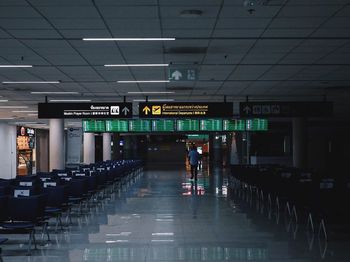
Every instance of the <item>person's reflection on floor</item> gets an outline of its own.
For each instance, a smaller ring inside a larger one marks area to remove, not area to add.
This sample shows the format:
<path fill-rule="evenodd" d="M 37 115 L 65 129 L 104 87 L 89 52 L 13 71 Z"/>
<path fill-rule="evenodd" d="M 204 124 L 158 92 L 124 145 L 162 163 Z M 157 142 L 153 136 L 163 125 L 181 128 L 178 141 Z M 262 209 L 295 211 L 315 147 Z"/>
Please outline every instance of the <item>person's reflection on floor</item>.
<path fill-rule="evenodd" d="M 191 204 L 192 214 L 192 218 L 195 219 L 197 218 L 197 211 L 199 206 L 198 187 L 197 180 L 193 181 L 191 181 Z"/>

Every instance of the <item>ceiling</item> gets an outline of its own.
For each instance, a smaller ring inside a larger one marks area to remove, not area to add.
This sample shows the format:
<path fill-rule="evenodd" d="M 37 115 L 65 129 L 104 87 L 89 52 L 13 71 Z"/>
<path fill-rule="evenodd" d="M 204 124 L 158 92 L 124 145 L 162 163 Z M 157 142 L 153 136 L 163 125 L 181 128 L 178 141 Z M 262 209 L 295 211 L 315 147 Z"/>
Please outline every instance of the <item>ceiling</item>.
<path fill-rule="evenodd" d="M 255 5 L 251 7 L 245 5 L 245 0 L 0 0 L 0 64 L 33 65 L 33 68 L 0 68 L 0 81 L 60 81 L 59 84 L 0 84 L 0 99 L 9 102 L 0 102 L 0 106 L 28 106 L 27 111 L 36 111 L 38 102 L 45 101 L 45 94 L 35 95 L 29 92 L 60 92 L 64 91 L 77 92 L 73 95 L 48 95 L 48 99 L 90 99 L 94 101 L 122 101 L 125 95 L 128 101 L 144 99 L 144 95 L 131 95 L 127 92 L 153 91 L 160 92 L 170 91 L 176 93 L 148 95 L 150 99 L 164 98 L 179 101 L 223 101 L 225 94 L 228 101 L 240 102 L 246 99 L 259 100 L 319 101 L 325 99 L 334 102 L 336 117 L 350 115 L 350 0 L 251 0 Z M 168 80 L 168 67 L 105 67 L 104 64 L 168 63 L 175 68 L 195 68 L 198 73 L 197 81 L 172 81 L 168 83 L 116 83 L 121 80 Z M 176 41 L 82 41 L 90 37 L 175 37 Z M 13 111 L 20 110 L 0 108 L 0 118 L 15 117 L 9 122 L 26 119 L 35 121 L 36 116 Z M 182 15 L 185 10 L 200 10 L 202 15 Z M 133 109 L 137 113 L 137 101 Z"/>

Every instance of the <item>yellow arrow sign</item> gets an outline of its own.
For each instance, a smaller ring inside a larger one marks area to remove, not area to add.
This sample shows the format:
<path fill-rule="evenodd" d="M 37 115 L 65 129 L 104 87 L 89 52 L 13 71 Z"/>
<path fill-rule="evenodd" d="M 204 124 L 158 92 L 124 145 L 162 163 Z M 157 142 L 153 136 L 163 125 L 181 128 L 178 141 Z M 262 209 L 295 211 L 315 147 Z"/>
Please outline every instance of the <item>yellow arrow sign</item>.
<path fill-rule="evenodd" d="M 146 114 L 144 115 L 148 115 L 148 113 L 152 110 L 147 106 L 145 106 L 142 111 Z"/>

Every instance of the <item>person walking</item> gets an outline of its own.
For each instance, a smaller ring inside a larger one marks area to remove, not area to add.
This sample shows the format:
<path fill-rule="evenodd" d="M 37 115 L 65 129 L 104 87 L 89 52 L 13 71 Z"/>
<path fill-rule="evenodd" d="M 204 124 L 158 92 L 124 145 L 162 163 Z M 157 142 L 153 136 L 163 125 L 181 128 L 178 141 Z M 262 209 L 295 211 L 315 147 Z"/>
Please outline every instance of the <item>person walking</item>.
<path fill-rule="evenodd" d="M 189 153 L 188 156 L 191 168 L 191 179 L 193 179 L 197 180 L 197 171 L 199 159 L 200 156 L 198 152 L 197 153 L 197 148 L 194 144 L 192 147 L 192 148 Z"/>

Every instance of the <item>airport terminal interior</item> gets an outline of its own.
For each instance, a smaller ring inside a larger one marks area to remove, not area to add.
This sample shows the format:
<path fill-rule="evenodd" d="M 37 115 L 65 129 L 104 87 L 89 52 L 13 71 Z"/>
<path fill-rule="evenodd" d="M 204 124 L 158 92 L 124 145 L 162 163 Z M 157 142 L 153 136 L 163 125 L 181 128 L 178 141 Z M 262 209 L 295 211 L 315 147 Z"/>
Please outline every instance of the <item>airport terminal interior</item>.
<path fill-rule="evenodd" d="M 283 262 L 330 261 L 349 261 L 350 253 L 350 177 L 349 173 L 350 145 L 350 0 L 0 0 L 0 262 L 25 261 L 127 261 L 132 262 L 209 261 L 270 261 Z"/>

